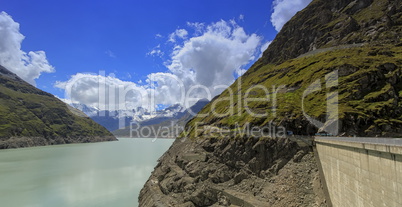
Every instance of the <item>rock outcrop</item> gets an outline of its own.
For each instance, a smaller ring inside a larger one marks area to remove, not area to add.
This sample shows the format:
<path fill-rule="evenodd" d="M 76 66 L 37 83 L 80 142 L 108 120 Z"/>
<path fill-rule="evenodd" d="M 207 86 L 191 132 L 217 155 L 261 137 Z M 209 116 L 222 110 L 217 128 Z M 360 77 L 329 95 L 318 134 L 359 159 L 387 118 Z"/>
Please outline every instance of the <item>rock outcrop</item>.
<path fill-rule="evenodd" d="M 186 206 L 190 207 L 201 206 L 326 206 L 326 201 L 322 189 L 318 171 L 310 146 L 298 144 L 288 139 L 258 139 L 254 138 L 233 140 L 234 139 L 219 139 L 213 138 L 195 141 L 179 139 L 175 141 L 173 145 L 161 158 L 158 165 L 139 195 L 140 206 Z"/>

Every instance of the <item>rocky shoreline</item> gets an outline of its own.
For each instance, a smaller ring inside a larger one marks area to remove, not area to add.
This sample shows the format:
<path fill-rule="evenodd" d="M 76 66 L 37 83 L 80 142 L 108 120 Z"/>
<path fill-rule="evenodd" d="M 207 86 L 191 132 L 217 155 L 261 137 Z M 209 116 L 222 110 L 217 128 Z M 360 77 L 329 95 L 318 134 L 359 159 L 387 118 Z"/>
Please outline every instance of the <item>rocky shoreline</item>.
<path fill-rule="evenodd" d="M 327 206 L 312 148 L 307 145 L 300 144 L 285 138 L 273 139 L 266 138 L 262 139 L 251 138 L 247 139 L 220 139 L 213 138 L 200 140 L 189 140 L 177 139 L 170 149 L 161 157 L 157 166 L 141 191 L 139 201 L 141 207 L 162 206 L 180 206 L 184 207 L 201 206 Z"/>
<path fill-rule="evenodd" d="M 5 138 L 1 139 L 0 142 L 0 149 L 6 149 L 21 148 L 38 146 L 57 145 L 61 144 L 84 143 L 100 142 L 109 141 L 117 141 L 117 139 L 113 136 L 97 136 L 95 137 L 79 137 L 69 138 L 59 137 L 55 138 L 35 137 L 13 137 L 5 139 Z"/>

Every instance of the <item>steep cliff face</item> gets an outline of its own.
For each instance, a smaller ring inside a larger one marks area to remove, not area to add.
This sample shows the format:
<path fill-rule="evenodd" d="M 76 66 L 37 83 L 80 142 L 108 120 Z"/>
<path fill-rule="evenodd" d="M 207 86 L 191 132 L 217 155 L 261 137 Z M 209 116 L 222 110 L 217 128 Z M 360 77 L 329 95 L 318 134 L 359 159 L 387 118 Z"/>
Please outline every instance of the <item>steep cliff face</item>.
<path fill-rule="evenodd" d="M 313 0 L 309 6 L 294 16 L 283 28 L 261 58 L 237 81 L 200 111 L 201 116 L 197 116 L 187 124 L 186 131 L 163 156 L 141 192 L 139 199 L 141 206 L 324 206 L 328 203 L 324 198 L 315 160 L 310 148 L 297 139 L 285 138 L 277 138 L 287 135 L 313 135 L 318 132 L 345 135 L 372 136 L 402 136 L 402 1 L 374 0 L 345 0 L 337 1 Z"/>
<path fill-rule="evenodd" d="M 36 88 L 22 80 L 16 75 L 0 65 L 0 149 L 25 147 L 56 144 L 75 143 L 103 141 L 111 141 L 116 139 L 111 133 L 81 112 L 72 108 L 68 109 L 67 105 L 52 95 Z"/>
<path fill-rule="evenodd" d="M 385 43 L 394 44 L 400 42 L 401 38 L 401 26 L 402 22 L 401 15 L 401 7 L 402 1 L 398 0 L 357 0 L 319 1 L 315 0 L 305 9 L 297 13 L 283 28 L 276 37 L 264 54 L 260 61 L 265 64 L 272 63 L 279 63 L 316 49 L 336 46 L 341 45 L 363 43 Z"/>

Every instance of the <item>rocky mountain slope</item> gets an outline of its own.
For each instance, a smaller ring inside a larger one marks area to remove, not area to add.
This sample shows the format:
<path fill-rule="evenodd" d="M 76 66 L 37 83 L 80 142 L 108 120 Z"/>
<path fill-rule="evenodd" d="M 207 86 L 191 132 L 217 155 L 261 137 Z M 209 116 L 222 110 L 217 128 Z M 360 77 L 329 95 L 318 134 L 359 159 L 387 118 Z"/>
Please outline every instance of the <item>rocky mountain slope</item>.
<path fill-rule="evenodd" d="M 258 62 L 265 64 L 277 64 L 289 59 L 295 58 L 304 53 L 317 49 L 349 44 L 373 42 L 394 44 L 400 42 L 401 36 L 400 26 L 402 22 L 400 15 L 401 0 L 358 0 L 318 1 L 313 0 L 308 8 L 297 13 L 282 29 L 271 44 L 269 49 L 265 51 L 263 57 Z"/>
<path fill-rule="evenodd" d="M 309 146 L 296 143 L 287 139 L 252 138 L 248 139 L 209 138 L 192 141 L 177 139 L 169 150 L 160 158 L 159 163 L 139 195 L 140 206 L 181 206 L 185 207 L 204 206 L 256 206 L 260 207 L 271 206 L 326 206 L 326 203 L 314 157 Z"/>
<path fill-rule="evenodd" d="M 105 141 L 117 140 L 112 134 L 103 127 L 93 121 L 83 113 L 71 107 L 69 109 L 67 105 L 52 95 L 38 89 L 22 80 L 16 75 L 0 65 L 0 149 L 26 147 L 44 145 L 75 143 Z"/>
<path fill-rule="evenodd" d="M 140 206 L 325 206 L 330 202 L 325 200 L 316 162 L 310 147 L 293 135 L 313 135 L 318 132 L 347 136 L 402 136 L 402 0 L 344 0 L 336 1 L 314 0 L 304 10 L 297 13 L 283 28 L 261 58 L 240 78 L 219 96 L 204 107 L 200 112 L 204 116 L 197 116 L 186 125 L 186 130 L 181 136 L 161 158 L 157 166 L 142 190 L 139 198 Z M 254 133 L 252 126 L 262 130 Z"/>

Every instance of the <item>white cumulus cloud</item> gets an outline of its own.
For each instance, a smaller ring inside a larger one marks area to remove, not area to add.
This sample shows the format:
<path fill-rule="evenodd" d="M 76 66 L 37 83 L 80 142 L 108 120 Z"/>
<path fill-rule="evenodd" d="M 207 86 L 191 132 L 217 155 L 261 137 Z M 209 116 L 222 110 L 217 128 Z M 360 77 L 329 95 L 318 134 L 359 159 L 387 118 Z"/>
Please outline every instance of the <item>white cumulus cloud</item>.
<path fill-rule="evenodd" d="M 243 28 L 237 25 L 222 20 L 205 27 L 206 32 L 201 35 L 191 38 L 182 45 L 176 48 L 172 54 L 171 63 L 167 65 L 170 71 L 182 79 L 193 84 L 199 84 L 210 88 L 219 85 L 230 85 L 234 80 L 234 73 L 240 69 L 244 65 L 255 59 L 256 49 L 260 43 L 261 38 L 255 34 L 247 35 Z"/>
<path fill-rule="evenodd" d="M 208 25 L 201 23 L 188 23 L 187 26 L 194 31 L 193 35 L 189 35 L 188 31 L 183 28 L 181 32 L 177 30 L 173 33 L 176 38 L 170 52 L 159 45 L 151 50 L 147 55 L 158 55 L 166 51 L 170 58 L 164 63 L 168 71 L 149 74 L 144 81 L 135 83 L 118 79 L 113 76 L 80 73 L 73 76 L 66 82 L 57 82 L 55 86 L 66 91 L 66 97 L 74 102 L 82 103 L 104 109 L 132 109 L 139 106 L 152 110 L 159 105 L 170 105 L 178 103 L 188 107 L 196 102 L 189 103 L 189 99 L 212 98 L 220 93 L 234 82 L 234 80 L 245 72 L 244 67 L 256 59 L 260 53 L 261 37 L 255 34 L 247 34 L 244 29 L 232 21 L 226 22 L 222 20 Z M 170 42 L 169 36 L 166 41 Z M 104 90 L 100 86 L 108 89 Z M 105 101 L 103 97 L 110 101 Z"/>
<path fill-rule="evenodd" d="M 184 101 L 185 93 L 185 87 L 180 79 L 175 75 L 168 73 L 155 73 L 149 74 L 144 84 L 126 81 L 116 78 L 114 74 L 106 75 L 101 70 L 100 74 L 80 73 L 71 76 L 69 80 L 63 82 L 59 81 L 55 83 L 55 87 L 65 90 L 63 101 L 69 104 L 72 103 L 79 103 L 98 108 L 102 110 L 132 110 L 141 107 L 150 111 L 156 110 L 157 104 L 170 105 L 177 103 L 181 103 L 185 105 Z"/>
<path fill-rule="evenodd" d="M 271 16 L 271 22 L 272 24 L 278 32 L 282 29 L 283 25 L 288 21 L 299 11 L 305 8 L 312 0 L 274 0 L 273 3 L 273 12 Z"/>
<path fill-rule="evenodd" d="M 23 79 L 29 83 L 35 86 L 35 80 L 44 72 L 49 73 L 54 72 L 54 67 L 50 65 L 47 59 L 44 51 L 32 51 L 26 52 L 21 49 L 21 44 L 25 37 L 19 32 L 20 28 L 19 23 L 15 22 L 10 15 L 4 12 L 0 12 L 0 64 L 16 74 Z"/>
<path fill-rule="evenodd" d="M 94 74 L 78 73 L 70 77 L 69 81 L 62 82 L 56 82 L 55 87 L 65 90 L 65 96 L 64 98 L 65 102 L 80 103 L 99 108 L 99 109 L 114 110 L 119 109 L 134 108 L 140 106 L 142 107 L 148 105 L 147 89 L 132 82 L 120 80 L 112 75 L 107 76 L 103 74 Z"/>

